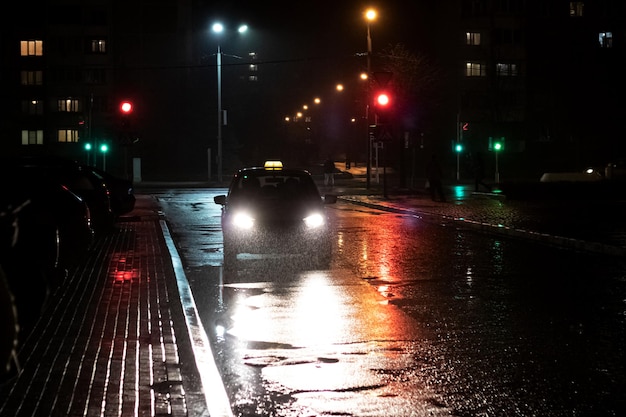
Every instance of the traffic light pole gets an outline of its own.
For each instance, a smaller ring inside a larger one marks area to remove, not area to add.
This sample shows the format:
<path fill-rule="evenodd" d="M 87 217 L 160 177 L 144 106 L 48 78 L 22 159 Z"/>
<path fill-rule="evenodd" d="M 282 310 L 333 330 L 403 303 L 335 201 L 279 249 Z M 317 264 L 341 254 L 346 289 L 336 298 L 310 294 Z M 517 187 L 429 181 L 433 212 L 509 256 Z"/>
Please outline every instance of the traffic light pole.
<path fill-rule="evenodd" d="M 498 160 L 498 155 L 499 151 L 497 149 L 495 152 L 495 180 L 496 184 L 499 184 L 500 182 L 500 178 Z"/>
<path fill-rule="evenodd" d="M 460 154 L 458 146 L 460 145 L 462 136 L 462 129 L 459 118 L 459 114 L 457 112 L 457 121 L 456 126 L 457 130 L 456 134 L 457 138 L 455 151 L 456 153 L 456 178 L 457 182 L 460 181 Z"/>
<path fill-rule="evenodd" d="M 370 180 L 371 172 L 372 145 L 370 131 L 370 110 L 372 74 L 371 73 L 371 66 L 372 44 L 370 26 L 369 20 L 367 26 L 367 83 L 366 112 L 365 116 L 366 120 L 367 152 L 366 171 L 366 188 L 370 190 L 371 178 Z"/>

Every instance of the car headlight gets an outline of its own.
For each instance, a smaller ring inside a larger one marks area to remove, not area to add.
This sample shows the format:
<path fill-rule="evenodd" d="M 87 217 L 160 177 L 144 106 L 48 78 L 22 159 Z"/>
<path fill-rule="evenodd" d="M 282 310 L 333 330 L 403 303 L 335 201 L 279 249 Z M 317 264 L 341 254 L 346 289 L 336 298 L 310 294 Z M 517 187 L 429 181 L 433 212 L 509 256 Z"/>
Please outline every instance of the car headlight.
<path fill-rule="evenodd" d="M 324 217 L 319 213 L 315 213 L 308 216 L 303 219 L 306 226 L 311 229 L 319 227 L 323 225 L 325 221 Z"/>
<path fill-rule="evenodd" d="M 254 225 L 254 218 L 247 213 L 243 212 L 235 213 L 232 219 L 232 224 L 237 227 L 245 229 L 249 229 L 253 227 Z"/>

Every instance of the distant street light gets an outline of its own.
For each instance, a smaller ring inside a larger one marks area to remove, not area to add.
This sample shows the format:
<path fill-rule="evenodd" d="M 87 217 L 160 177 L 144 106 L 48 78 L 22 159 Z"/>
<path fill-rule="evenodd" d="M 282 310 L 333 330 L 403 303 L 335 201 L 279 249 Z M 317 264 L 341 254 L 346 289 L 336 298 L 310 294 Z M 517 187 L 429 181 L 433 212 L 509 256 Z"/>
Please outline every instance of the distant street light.
<path fill-rule="evenodd" d="M 216 59 L 217 75 L 217 101 L 218 105 L 217 116 L 217 129 L 218 151 L 217 157 L 218 161 L 217 176 L 218 182 L 222 182 L 223 168 L 222 130 L 223 121 L 222 98 L 222 79 L 221 81 L 222 53 L 220 44 L 218 40 Z M 215 34 L 220 35 L 224 32 L 225 28 L 222 23 L 217 22 L 212 25 L 212 30 Z M 238 27 L 238 32 L 242 34 L 248 31 L 248 26 L 244 24 Z M 210 162 L 209 165 L 209 180 L 211 175 L 210 170 Z"/>

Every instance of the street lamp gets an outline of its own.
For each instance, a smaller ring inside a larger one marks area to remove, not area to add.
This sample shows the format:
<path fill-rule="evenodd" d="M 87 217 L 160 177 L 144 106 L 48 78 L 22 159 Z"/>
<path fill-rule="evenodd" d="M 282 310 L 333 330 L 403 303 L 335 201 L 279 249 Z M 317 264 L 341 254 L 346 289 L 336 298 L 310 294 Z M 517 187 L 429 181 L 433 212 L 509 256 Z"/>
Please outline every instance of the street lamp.
<path fill-rule="evenodd" d="M 370 23 L 376 19 L 377 15 L 376 10 L 371 8 L 366 10 L 364 14 L 367 25 L 367 74 L 368 82 L 367 86 L 366 111 L 365 117 L 367 126 L 366 130 L 367 136 L 367 151 L 366 174 L 366 188 L 370 189 L 371 163 L 372 152 L 371 145 L 372 147 L 369 129 L 370 124 L 370 113 L 369 109 L 371 96 L 371 65 L 372 45 Z"/>
<path fill-rule="evenodd" d="M 216 59 L 217 75 L 217 103 L 218 107 L 217 114 L 217 130 L 218 152 L 217 158 L 218 160 L 218 182 L 222 182 L 223 166 L 222 132 L 223 117 L 222 102 L 222 79 L 221 81 L 222 53 L 220 44 L 218 40 Z M 212 25 L 212 30 L 215 34 L 220 35 L 224 32 L 225 28 L 223 24 L 219 22 L 217 22 Z M 237 31 L 241 34 L 245 33 L 248 29 L 248 25 L 240 25 Z M 210 178 L 210 162 L 209 164 L 209 180 Z"/>

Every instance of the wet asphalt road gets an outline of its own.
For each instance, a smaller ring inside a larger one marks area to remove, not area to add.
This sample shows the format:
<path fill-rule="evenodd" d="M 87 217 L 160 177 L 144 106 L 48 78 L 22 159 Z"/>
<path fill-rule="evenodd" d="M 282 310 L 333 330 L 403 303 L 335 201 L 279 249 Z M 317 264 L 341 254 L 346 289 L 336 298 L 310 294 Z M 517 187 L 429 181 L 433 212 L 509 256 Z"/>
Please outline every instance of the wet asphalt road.
<path fill-rule="evenodd" d="M 381 211 L 354 204 L 340 204 L 332 209 L 337 228 L 337 253 L 328 271 L 310 271 L 289 260 L 248 257 L 234 273 L 224 274 L 221 269 L 219 226 L 210 195 L 187 193 L 159 197 L 187 264 L 187 271 L 194 293 L 203 301 L 199 307 L 212 338 L 236 415 L 321 415 L 327 413 L 354 415 L 550 415 L 617 415 L 626 408 L 620 394 L 624 387 L 624 265 L 620 259 L 595 254 L 564 251 L 532 242 L 498 238 L 456 228 L 454 222 L 425 220 L 418 216 Z M 469 204 L 448 205 L 459 214 Z M 424 202 L 432 213 L 442 207 Z M 372 320 L 362 311 L 377 312 Z M 504 210 L 497 202 L 490 210 Z"/>

